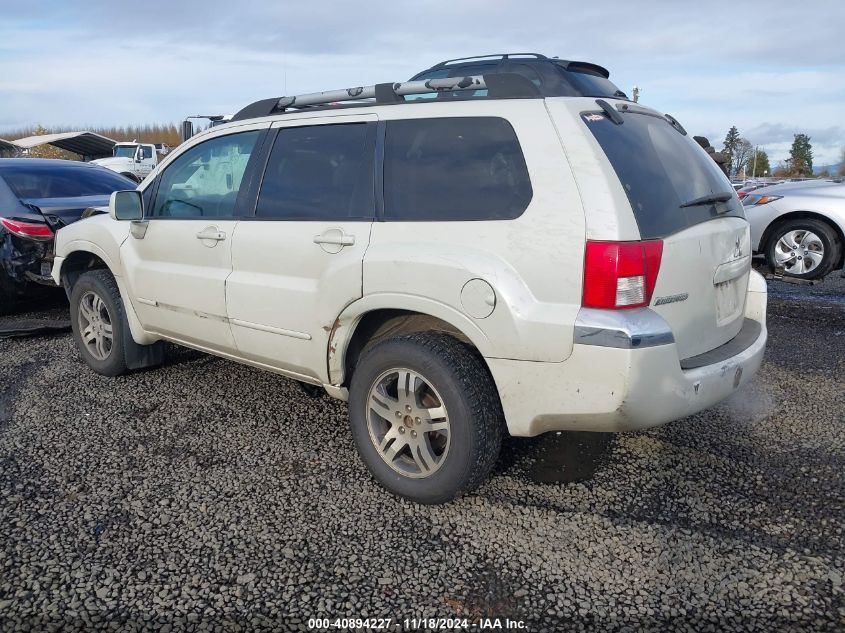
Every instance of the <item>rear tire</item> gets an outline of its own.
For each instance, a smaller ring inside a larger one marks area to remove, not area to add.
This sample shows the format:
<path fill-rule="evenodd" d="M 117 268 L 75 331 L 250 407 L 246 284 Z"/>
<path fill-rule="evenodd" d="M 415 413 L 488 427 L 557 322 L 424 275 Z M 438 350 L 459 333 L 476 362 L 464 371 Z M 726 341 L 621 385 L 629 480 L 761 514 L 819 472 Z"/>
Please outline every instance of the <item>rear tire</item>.
<path fill-rule="evenodd" d="M 415 333 L 381 341 L 363 352 L 353 374 L 350 388 L 349 411 L 351 430 L 361 458 L 376 480 L 390 492 L 413 501 L 426 504 L 443 503 L 472 490 L 487 479 L 499 454 L 504 427 L 504 417 L 495 384 L 484 362 L 471 348 L 448 335 L 440 333 Z"/>
<path fill-rule="evenodd" d="M 774 228 L 767 242 L 765 253 L 768 266 L 773 273 L 777 267 L 783 267 L 784 275 L 801 279 L 820 279 L 832 272 L 840 260 L 842 246 L 837 233 L 826 221 L 810 218 L 799 218 L 785 221 Z"/>
<path fill-rule="evenodd" d="M 108 270 L 98 269 L 83 273 L 78 279 L 73 287 L 70 298 L 71 327 L 75 344 L 86 364 L 99 374 L 107 376 L 118 376 L 129 372 L 127 361 L 135 356 L 147 346 L 138 345 L 132 338 L 126 317 L 122 300 L 115 279 Z"/>

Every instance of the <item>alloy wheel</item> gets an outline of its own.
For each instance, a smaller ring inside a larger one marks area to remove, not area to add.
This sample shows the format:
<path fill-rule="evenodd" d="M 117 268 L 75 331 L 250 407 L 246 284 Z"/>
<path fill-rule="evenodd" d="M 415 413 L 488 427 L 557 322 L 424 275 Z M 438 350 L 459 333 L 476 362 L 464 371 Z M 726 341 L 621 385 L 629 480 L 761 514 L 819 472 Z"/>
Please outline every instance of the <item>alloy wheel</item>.
<path fill-rule="evenodd" d="M 425 478 L 436 472 L 446 460 L 451 440 L 449 417 L 442 398 L 437 391 L 422 374 L 405 368 L 398 368 L 385 371 L 372 383 L 367 400 L 367 415 L 369 436 L 382 460 L 401 475 L 412 478 Z"/>
<path fill-rule="evenodd" d="M 80 298 L 78 314 L 79 333 L 82 341 L 89 354 L 98 361 L 106 361 L 112 350 L 114 341 L 113 336 L 113 324 L 107 306 L 101 297 L 95 291 L 88 291 Z"/>

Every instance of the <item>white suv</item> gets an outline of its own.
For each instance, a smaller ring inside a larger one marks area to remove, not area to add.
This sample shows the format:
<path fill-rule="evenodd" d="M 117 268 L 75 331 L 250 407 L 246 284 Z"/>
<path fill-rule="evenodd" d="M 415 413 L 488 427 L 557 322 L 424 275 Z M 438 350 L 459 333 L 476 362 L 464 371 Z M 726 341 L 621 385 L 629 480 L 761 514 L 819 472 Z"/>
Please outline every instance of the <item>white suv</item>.
<path fill-rule="evenodd" d="M 646 428 L 690 415 L 725 399 L 753 377 L 761 362 L 766 339 L 766 285 L 751 268 L 749 227 L 732 186 L 709 157 L 674 119 L 623 99 L 553 96 L 517 75 L 502 74 L 408 82 L 263 101 L 247 107 L 228 124 L 201 133 L 171 153 L 136 191 L 114 193 L 109 211 L 58 231 L 54 275 L 70 296 L 74 337 L 85 362 L 98 373 L 112 376 L 161 362 L 163 341 L 170 341 L 288 376 L 348 401 L 351 429 L 360 454 L 375 478 L 391 492 L 424 503 L 444 502 L 486 479 L 497 457 L 503 432 L 528 437 L 554 430 L 617 431 Z M 406 101 L 405 96 L 434 92 L 437 98 Z"/>

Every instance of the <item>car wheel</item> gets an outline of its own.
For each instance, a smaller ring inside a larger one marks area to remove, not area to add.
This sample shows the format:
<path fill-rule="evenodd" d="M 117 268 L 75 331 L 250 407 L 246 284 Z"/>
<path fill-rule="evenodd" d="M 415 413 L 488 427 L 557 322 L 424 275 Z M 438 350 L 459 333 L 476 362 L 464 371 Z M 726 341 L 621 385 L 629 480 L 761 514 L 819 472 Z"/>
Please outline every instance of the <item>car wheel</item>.
<path fill-rule="evenodd" d="M 123 305 L 117 285 L 112 275 L 106 270 L 94 270 L 82 274 L 73 287 L 70 300 L 71 322 L 74 341 L 85 362 L 97 373 L 109 376 L 117 376 L 127 372 L 127 347 L 138 345 L 132 340 L 126 319 Z"/>
<path fill-rule="evenodd" d="M 809 218 L 790 220 L 785 222 L 774 229 L 767 243 L 766 252 L 767 263 L 772 270 L 783 268 L 785 275 L 798 278 L 809 279 L 819 279 L 831 272 L 840 260 L 841 254 L 841 244 L 835 230 L 824 221 Z"/>
<path fill-rule="evenodd" d="M 140 183 L 141 179 L 136 175 L 132 173 L 128 172 L 125 172 L 120 174 L 136 183 Z"/>
<path fill-rule="evenodd" d="M 384 340 L 364 351 L 354 371 L 350 387 L 349 411 L 352 434 L 362 459 L 376 480 L 389 491 L 410 500 L 428 504 L 445 502 L 478 486 L 488 477 L 499 453 L 504 425 L 504 419 L 497 391 L 488 369 L 477 353 L 453 337 L 440 333 L 414 333 Z"/>

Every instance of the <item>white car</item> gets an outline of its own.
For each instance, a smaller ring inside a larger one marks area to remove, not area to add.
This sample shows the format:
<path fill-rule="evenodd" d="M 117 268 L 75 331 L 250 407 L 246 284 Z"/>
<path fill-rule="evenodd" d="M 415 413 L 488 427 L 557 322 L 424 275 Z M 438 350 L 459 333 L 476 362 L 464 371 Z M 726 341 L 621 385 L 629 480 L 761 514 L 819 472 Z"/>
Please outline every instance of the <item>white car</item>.
<path fill-rule="evenodd" d="M 384 488 L 417 502 L 441 503 L 484 482 L 497 457 L 503 432 L 528 437 L 555 430 L 623 431 L 661 425 L 714 405 L 739 390 L 758 371 L 766 340 L 766 285 L 752 269 L 749 226 L 728 179 L 674 119 L 623 99 L 557 95 L 513 74 L 407 82 L 262 101 L 246 108 L 229 123 L 201 133 L 174 151 L 136 191 L 114 193 L 109 212 L 59 230 L 53 274 L 70 296 L 74 338 L 85 362 L 100 374 L 115 375 L 160 363 L 165 340 L 288 376 L 348 401 L 351 430 L 363 460 Z M 403 102 L 403 95 L 462 90 L 473 96 Z"/>
<path fill-rule="evenodd" d="M 842 268 L 845 260 L 845 185 L 842 181 L 814 180 L 813 181 L 791 182 L 759 188 L 742 198 L 747 218 L 751 226 L 752 247 L 754 251 L 763 254 L 771 271 L 782 270 L 785 275 L 800 279 L 820 279 L 834 271 Z"/>

